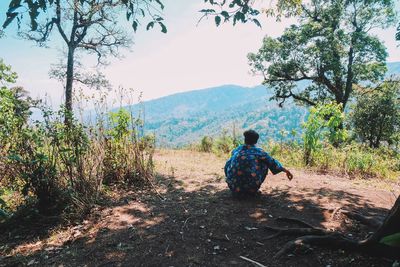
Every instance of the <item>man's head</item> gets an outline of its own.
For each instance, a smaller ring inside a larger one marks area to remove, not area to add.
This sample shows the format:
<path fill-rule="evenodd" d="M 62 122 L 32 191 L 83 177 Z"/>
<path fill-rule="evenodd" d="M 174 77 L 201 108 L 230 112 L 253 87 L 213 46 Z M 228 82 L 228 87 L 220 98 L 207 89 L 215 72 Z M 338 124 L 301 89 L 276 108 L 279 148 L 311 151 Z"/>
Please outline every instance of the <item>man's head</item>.
<path fill-rule="evenodd" d="M 248 145 L 255 145 L 257 142 L 259 138 L 259 134 L 256 131 L 252 130 L 248 130 L 243 133 L 243 134 L 245 138 L 245 144 Z"/>

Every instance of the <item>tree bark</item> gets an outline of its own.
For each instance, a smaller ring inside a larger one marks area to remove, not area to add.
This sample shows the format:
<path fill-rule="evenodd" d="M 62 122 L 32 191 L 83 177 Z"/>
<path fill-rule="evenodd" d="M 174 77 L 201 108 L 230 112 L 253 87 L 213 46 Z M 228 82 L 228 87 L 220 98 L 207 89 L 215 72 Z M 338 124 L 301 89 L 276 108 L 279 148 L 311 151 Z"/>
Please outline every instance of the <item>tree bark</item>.
<path fill-rule="evenodd" d="M 71 46 L 68 47 L 67 69 L 66 76 L 65 97 L 65 107 L 66 111 L 65 118 L 65 123 L 69 125 L 71 114 L 72 116 L 72 94 L 73 86 L 74 66 L 74 52 L 75 48 Z"/>
<path fill-rule="evenodd" d="M 386 217 L 381 227 L 379 227 L 377 231 L 369 238 L 368 237 L 367 242 L 379 242 L 383 237 L 397 233 L 400 233 L 400 196 L 399 196 L 396 201 L 394 205 L 387 216 Z"/>

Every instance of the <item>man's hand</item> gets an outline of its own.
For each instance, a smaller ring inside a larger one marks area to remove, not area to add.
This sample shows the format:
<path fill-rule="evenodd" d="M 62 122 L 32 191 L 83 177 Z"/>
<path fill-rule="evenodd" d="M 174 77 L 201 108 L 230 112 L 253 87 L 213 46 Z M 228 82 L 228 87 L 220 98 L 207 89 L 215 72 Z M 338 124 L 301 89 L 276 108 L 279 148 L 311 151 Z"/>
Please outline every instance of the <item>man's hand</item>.
<path fill-rule="evenodd" d="M 283 169 L 284 173 L 285 172 L 288 179 L 290 182 L 293 178 L 293 177 L 292 173 L 288 170 L 284 168 Z"/>

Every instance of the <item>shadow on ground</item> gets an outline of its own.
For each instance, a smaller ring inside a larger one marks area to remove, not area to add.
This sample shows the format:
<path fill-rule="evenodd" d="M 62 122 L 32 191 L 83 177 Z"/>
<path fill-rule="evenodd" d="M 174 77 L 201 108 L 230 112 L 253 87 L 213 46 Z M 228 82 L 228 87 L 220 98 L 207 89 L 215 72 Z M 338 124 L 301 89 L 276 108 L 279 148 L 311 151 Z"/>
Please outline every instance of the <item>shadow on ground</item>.
<path fill-rule="evenodd" d="M 278 217 L 298 218 L 318 227 L 326 227 L 331 224 L 341 231 L 346 231 L 354 237 L 363 238 L 372 230 L 343 218 L 330 223 L 332 211 L 321 205 L 321 200 L 336 203 L 345 203 L 347 209 L 354 210 L 364 214 L 384 216 L 388 210 L 374 207 L 372 203 L 358 195 L 342 191 L 336 191 L 325 188 L 294 191 L 288 188 L 272 188 L 258 197 L 239 200 L 232 198 L 229 191 L 221 188 L 221 179 L 217 176 L 210 178 L 206 185 L 189 190 L 184 186 L 185 180 L 158 175 L 159 195 L 151 191 L 129 194 L 123 197 L 119 205 L 104 211 L 101 216 L 92 220 L 82 229 L 79 236 L 71 238 L 60 247 L 45 246 L 29 255 L 6 257 L 0 265 L 40 265 L 91 266 L 253 266 L 238 256 L 244 256 L 269 266 L 373 266 L 384 266 L 390 263 L 382 259 L 370 258 L 364 255 L 349 254 L 343 251 L 333 251 L 317 248 L 298 252 L 278 260 L 273 259 L 273 255 L 288 241 L 294 237 L 282 237 L 267 239 L 273 233 L 263 226 L 279 226 L 275 220 Z"/>

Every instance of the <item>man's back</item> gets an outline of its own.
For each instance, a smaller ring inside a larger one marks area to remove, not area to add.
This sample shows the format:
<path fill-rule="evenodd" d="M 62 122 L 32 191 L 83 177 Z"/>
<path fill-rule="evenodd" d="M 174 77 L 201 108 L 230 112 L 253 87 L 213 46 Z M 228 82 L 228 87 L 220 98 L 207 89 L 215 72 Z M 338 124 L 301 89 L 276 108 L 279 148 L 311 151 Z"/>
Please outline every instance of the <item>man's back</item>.
<path fill-rule="evenodd" d="M 268 169 L 270 169 L 272 173 L 276 174 L 282 171 L 282 166 L 278 161 L 274 159 L 267 153 L 260 148 L 253 145 L 242 145 L 232 151 L 232 155 L 225 165 L 225 173 L 227 178 L 226 180 L 230 189 L 234 192 L 248 192 L 253 193 L 257 191 L 267 175 Z"/>

